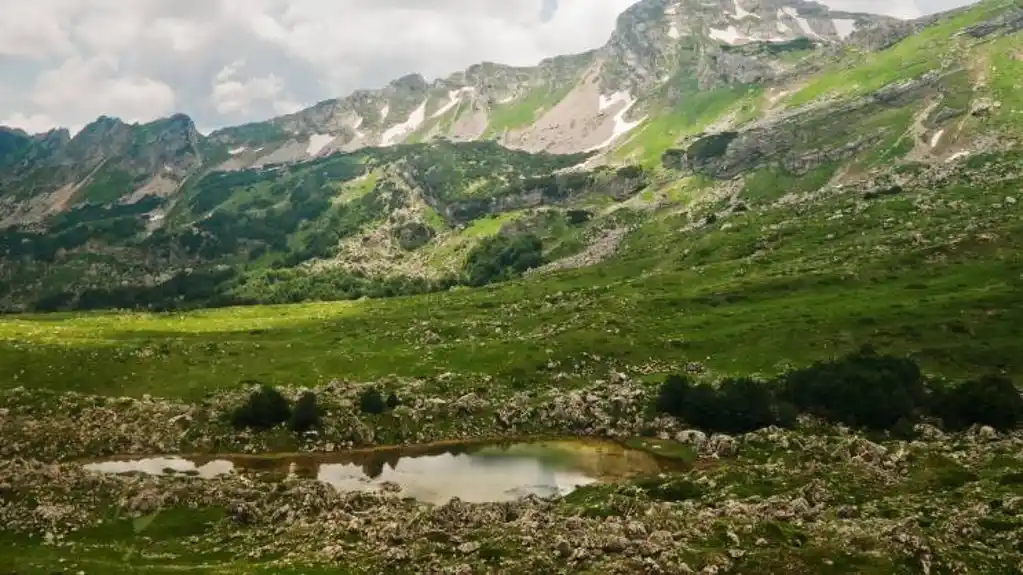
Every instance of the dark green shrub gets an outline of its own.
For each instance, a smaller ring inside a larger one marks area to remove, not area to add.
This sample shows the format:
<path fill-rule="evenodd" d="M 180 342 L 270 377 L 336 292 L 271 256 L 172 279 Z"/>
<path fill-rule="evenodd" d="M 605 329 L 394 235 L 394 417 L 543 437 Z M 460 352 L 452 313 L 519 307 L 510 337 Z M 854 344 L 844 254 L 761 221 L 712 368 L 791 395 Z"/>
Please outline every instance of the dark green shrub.
<path fill-rule="evenodd" d="M 946 427 L 953 429 L 962 429 L 975 424 L 985 425 L 1004 430 L 1016 428 L 1023 420 L 1023 398 L 1011 380 L 1004 377 L 991 375 L 963 383 L 950 389 L 936 390 L 933 395 L 933 413 L 942 419 Z"/>
<path fill-rule="evenodd" d="M 902 420 L 915 420 L 919 411 L 925 406 L 927 398 L 923 377 L 916 363 L 909 359 L 876 354 L 870 347 L 838 360 L 817 363 L 807 368 L 794 370 L 781 377 L 778 383 L 784 400 L 792 404 L 801 411 L 811 413 L 828 420 L 871 429 L 890 429 Z"/>
<path fill-rule="evenodd" d="M 320 410 L 317 404 L 317 398 L 315 394 L 311 392 L 305 392 L 300 397 L 296 403 L 289 419 L 287 427 L 291 431 L 300 433 L 311 430 L 319 425 L 320 415 Z"/>
<path fill-rule="evenodd" d="M 797 414 L 795 407 L 787 403 L 777 401 L 769 384 L 750 378 L 732 378 L 723 380 L 717 388 L 707 385 L 695 385 L 685 376 L 673 375 L 668 377 L 660 389 L 656 404 L 657 411 L 678 417 L 687 423 L 706 430 L 733 433 L 744 433 L 772 425 L 787 426 L 794 425 Z"/>
<path fill-rule="evenodd" d="M 291 415 L 291 410 L 288 402 L 279 391 L 270 386 L 264 385 L 259 389 L 250 394 L 245 404 L 235 409 L 231 414 L 231 423 L 236 429 L 249 428 L 259 430 L 266 430 L 288 421 Z"/>
<path fill-rule="evenodd" d="M 713 429 L 729 432 L 738 433 L 753 431 L 778 423 L 777 412 L 773 393 L 765 382 L 749 378 L 730 378 L 722 381 L 717 390 L 716 407 L 714 414 L 709 414 L 713 419 Z"/>
<path fill-rule="evenodd" d="M 387 407 L 385 402 L 380 392 L 375 389 L 369 389 L 361 393 L 359 400 L 360 411 L 365 414 L 381 414 L 385 412 Z"/>
<path fill-rule="evenodd" d="M 678 416 L 682 414 L 686 402 L 691 392 L 693 385 L 688 377 L 680 375 L 669 375 L 661 386 L 659 392 L 656 402 L 656 408 L 659 413 L 664 413 L 669 415 Z"/>
<path fill-rule="evenodd" d="M 538 237 L 532 234 L 524 234 L 510 235 L 500 234 L 484 240 L 470 251 L 465 262 L 464 269 L 469 284 L 475 286 L 507 280 L 520 276 L 527 270 L 537 267 L 543 263 L 542 242 Z"/>
<path fill-rule="evenodd" d="M 388 409 L 393 409 L 401 404 L 399 399 L 393 391 L 387 398 L 385 404 Z"/>
<path fill-rule="evenodd" d="M 569 224 L 573 226 L 580 225 L 588 221 L 592 218 L 592 214 L 590 211 L 579 209 L 571 209 L 566 211 L 566 219 Z"/>

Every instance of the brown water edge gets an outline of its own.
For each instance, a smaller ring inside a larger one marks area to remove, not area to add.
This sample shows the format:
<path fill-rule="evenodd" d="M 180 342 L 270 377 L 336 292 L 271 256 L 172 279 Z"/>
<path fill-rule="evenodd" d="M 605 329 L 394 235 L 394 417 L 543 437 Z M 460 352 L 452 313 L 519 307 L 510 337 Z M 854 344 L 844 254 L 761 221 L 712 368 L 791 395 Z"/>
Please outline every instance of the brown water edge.
<path fill-rule="evenodd" d="M 86 465 L 92 469 L 109 473 L 184 474 L 210 478 L 227 474 L 241 474 L 272 482 L 290 476 L 324 481 L 344 491 L 387 490 L 432 503 L 441 503 L 455 496 L 467 501 L 498 501 L 514 499 L 525 494 L 564 495 L 581 485 L 609 482 L 687 469 L 688 463 L 679 459 L 660 456 L 650 450 L 633 448 L 617 441 L 578 437 L 542 438 L 533 437 L 526 439 L 447 441 L 407 446 L 385 446 L 326 453 L 202 454 L 189 456 L 102 458 Z"/>

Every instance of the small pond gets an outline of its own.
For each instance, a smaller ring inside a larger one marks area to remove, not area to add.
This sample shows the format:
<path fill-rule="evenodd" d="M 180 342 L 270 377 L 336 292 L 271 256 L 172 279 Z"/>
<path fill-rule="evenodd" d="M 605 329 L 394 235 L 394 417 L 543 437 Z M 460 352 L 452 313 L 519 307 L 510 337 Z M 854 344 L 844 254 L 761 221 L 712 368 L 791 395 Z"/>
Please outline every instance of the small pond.
<path fill-rule="evenodd" d="M 442 504 L 454 497 L 470 502 L 511 501 L 531 494 L 543 497 L 568 494 L 579 486 L 653 474 L 680 467 L 680 462 L 656 456 L 641 450 L 628 448 L 616 442 L 572 439 L 542 441 L 435 445 L 346 451 L 339 453 L 199 456 L 177 457 L 122 458 L 88 463 L 86 469 L 105 473 L 184 474 L 207 478 L 239 473 L 265 480 L 279 480 L 291 474 L 305 478 L 315 478 L 345 491 L 388 490 L 429 503 Z"/>

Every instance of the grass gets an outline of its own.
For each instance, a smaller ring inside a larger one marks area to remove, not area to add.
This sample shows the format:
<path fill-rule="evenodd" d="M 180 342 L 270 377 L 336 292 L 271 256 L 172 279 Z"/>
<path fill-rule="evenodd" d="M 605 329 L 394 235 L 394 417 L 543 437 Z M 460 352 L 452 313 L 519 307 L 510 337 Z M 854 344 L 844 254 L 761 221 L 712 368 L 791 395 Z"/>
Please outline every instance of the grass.
<path fill-rule="evenodd" d="M 338 189 L 339 193 L 335 201 L 343 203 L 351 202 L 361 198 L 373 190 L 379 179 L 379 173 L 376 171 L 371 171 L 364 176 L 353 181 L 349 181 L 342 184 Z"/>
<path fill-rule="evenodd" d="M 506 131 L 521 128 L 531 125 L 545 112 L 549 110 L 568 95 L 573 87 L 573 82 L 562 82 L 559 87 L 543 86 L 532 89 L 523 96 L 505 104 L 498 104 L 491 111 L 489 122 L 483 137 L 490 138 L 499 136 Z"/>
<path fill-rule="evenodd" d="M 770 202 L 786 194 L 793 193 L 806 193 L 818 190 L 828 182 L 838 166 L 829 163 L 802 175 L 797 175 L 787 172 L 782 166 L 773 166 L 761 169 L 748 175 L 745 180 L 741 199 L 754 203 Z"/>
<path fill-rule="evenodd" d="M 601 265 L 484 288 L 384 300 L 218 309 L 183 313 L 98 313 L 8 316 L 0 320 L 0 388 L 24 386 L 122 395 L 150 394 L 195 400 L 214 390 L 234 388 L 248 378 L 280 385 L 312 385 L 338 378 L 367 381 L 391 376 L 430 378 L 449 371 L 477 381 L 485 373 L 500 387 L 524 373 L 539 385 L 556 375 L 543 368 L 549 359 L 578 366 L 560 386 L 604 376 L 609 367 L 641 366 L 649 362 L 700 361 L 723 373 L 767 373 L 853 350 L 867 340 L 891 352 L 910 354 L 932 372 L 958 378 L 1003 369 L 1019 378 L 1023 371 L 1017 343 L 1023 335 L 1023 310 L 1016 303 L 1023 275 L 1023 226 L 1009 212 L 991 207 L 1019 184 L 1010 181 L 997 188 L 953 186 L 859 203 L 842 197 L 816 205 L 743 214 L 693 232 L 684 232 L 685 215 L 650 219 L 624 242 L 617 257 Z M 478 238 L 497 231 L 501 219 L 479 221 L 461 235 Z M 439 342 L 426 343 L 419 338 L 427 328 L 439 335 Z M 925 213 L 917 204 L 936 198 L 943 202 Z"/>
<path fill-rule="evenodd" d="M 628 448 L 642 451 L 658 457 L 677 460 L 687 463 L 692 463 L 697 459 L 697 455 L 692 446 L 681 444 L 677 442 L 671 441 L 647 438 L 634 438 L 626 441 L 625 444 Z"/>
<path fill-rule="evenodd" d="M 685 80 L 682 94 L 675 106 L 660 111 L 652 120 L 645 122 L 621 145 L 614 152 L 614 158 L 627 159 L 648 168 L 658 166 L 662 152 L 676 145 L 680 139 L 687 135 L 696 134 L 712 121 L 734 106 L 741 117 L 753 116 L 760 93 L 759 88 L 736 87 L 720 88 L 704 91 L 699 90 L 694 80 Z"/>
<path fill-rule="evenodd" d="M 1016 33 L 1015 35 L 1003 38 L 993 44 L 990 48 L 990 89 L 992 94 L 1002 105 L 997 114 L 996 119 L 1000 123 L 1011 128 L 1018 126 L 1023 119 L 1023 51 L 1020 47 L 1023 33 Z"/>
<path fill-rule="evenodd" d="M 946 18 L 914 35 L 883 51 L 872 53 L 851 52 L 830 71 L 819 75 L 797 92 L 787 98 L 788 106 L 797 106 L 809 103 L 819 98 L 832 95 L 855 96 L 866 94 L 898 81 L 916 78 L 932 70 L 939 68 L 944 56 L 962 49 L 954 35 L 964 28 L 1002 13 L 1012 0 L 988 0 L 963 13 Z"/>

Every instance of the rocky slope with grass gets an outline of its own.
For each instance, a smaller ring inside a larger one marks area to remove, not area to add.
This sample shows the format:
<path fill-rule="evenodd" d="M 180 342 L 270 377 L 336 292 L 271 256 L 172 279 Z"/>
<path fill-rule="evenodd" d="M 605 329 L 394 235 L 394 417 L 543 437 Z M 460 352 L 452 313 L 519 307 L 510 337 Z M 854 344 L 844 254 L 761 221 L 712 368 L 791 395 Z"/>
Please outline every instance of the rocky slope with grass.
<path fill-rule="evenodd" d="M 281 427 L 240 433 L 226 426 L 226 414 L 244 403 L 245 389 L 190 404 L 152 398 L 119 398 L 15 389 L 0 393 L 0 426 L 5 438 L 0 462 L 0 563 L 18 573 L 63 569 L 110 572 L 214 567 L 232 572 L 469 573 L 500 572 L 704 573 L 787 572 L 791 573 L 914 572 L 1010 573 L 1022 567 L 1023 482 L 1023 398 L 1010 386 L 971 382 L 954 387 L 972 400 L 950 404 L 934 398 L 889 409 L 891 415 L 915 419 L 884 431 L 869 399 L 846 401 L 844 394 L 888 393 L 887 401 L 924 383 L 911 362 L 864 353 L 791 373 L 769 387 L 734 379 L 714 383 L 706 372 L 695 387 L 682 375 L 655 388 L 618 373 L 588 389 L 536 388 L 506 400 L 469 393 L 452 400 L 421 394 L 425 382 L 392 382 L 387 386 L 404 400 L 392 412 L 379 412 L 357 398 L 369 388 L 340 381 L 314 391 L 325 408 L 314 428 L 295 435 Z M 297 448 L 318 452 L 390 442 L 522 434 L 633 438 L 638 433 L 653 452 L 686 454 L 674 470 L 579 488 L 566 497 L 528 497 L 511 502 L 426 504 L 388 491 L 344 493 L 311 477 L 254 469 L 210 478 L 184 473 L 106 475 L 85 469 L 75 458 L 123 454 L 221 453 L 242 447 L 250 452 Z M 820 393 L 800 395 L 810 410 L 837 401 L 826 419 L 806 414 L 777 426 L 774 411 L 763 409 L 786 394 L 772 390 L 808 384 Z M 708 410 L 696 405 L 702 389 L 731 408 Z M 852 428 L 833 419 L 868 417 Z M 661 411 L 685 411 L 684 419 Z M 689 428 L 697 420 L 712 427 Z"/>

